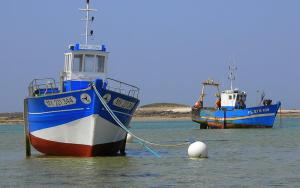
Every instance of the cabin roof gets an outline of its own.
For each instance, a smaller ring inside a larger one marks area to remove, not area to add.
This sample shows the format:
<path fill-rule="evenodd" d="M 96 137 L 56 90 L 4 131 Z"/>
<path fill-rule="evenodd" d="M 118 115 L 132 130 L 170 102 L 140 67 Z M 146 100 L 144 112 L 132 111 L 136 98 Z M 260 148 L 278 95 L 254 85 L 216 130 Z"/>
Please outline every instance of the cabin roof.
<path fill-rule="evenodd" d="M 233 89 L 235 90 L 225 90 L 221 92 L 224 94 L 232 94 L 237 93 L 242 94 L 246 94 L 246 92 L 244 91 L 242 91 L 238 89 Z"/>
<path fill-rule="evenodd" d="M 105 45 L 90 45 L 75 43 L 77 44 L 69 45 L 69 50 L 72 51 L 76 52 L 77 51 L 89 51 L 102 52 L 106 52 L 107 50 Z"/>

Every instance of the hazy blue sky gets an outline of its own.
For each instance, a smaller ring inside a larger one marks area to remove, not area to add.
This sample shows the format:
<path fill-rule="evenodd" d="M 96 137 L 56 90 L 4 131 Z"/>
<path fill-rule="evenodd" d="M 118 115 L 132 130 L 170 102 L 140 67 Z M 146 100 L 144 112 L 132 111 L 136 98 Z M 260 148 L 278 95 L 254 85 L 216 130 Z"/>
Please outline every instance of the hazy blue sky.
<path fill-rule="evenodd" d="M 283 108 L 300 108 L 300 92 L 300 0 L 162 0 L 91 0 L 92 6 L 100 11 L 95 13 L 96 20 L 94 25 L 95 35 L 95 42 L 106 43 L 110 54 L 109 76 L 121 80 L 137 85 L 141 88 L 141 104 L 156 102 L 172 102 L 183 103 L 192 105 L 198 97 L 202 81 L 210 77 L 221 82 L 223 89 L 230 87 L 227 79 L 228 65 L 232 63 L 231 57 L 235 57 L 238 68 L 237 79 L 235 86 L 248 92 L 248 105 L 256 104 L 259 97 L 256 90 L 265 91 L 266 95 L 276 101 L 280 99 L 283 103 Z M 27 87 L 32 78 L 47 77 L 53 77 L 58 78 L 59 73 L 63 68 L 64 54 L 68 45 L 77 41 L 82 42 L 83 24 L 80 20 L 83 15 L 77 9 L 84 6 L 84 0 L 54 0 L 50 1 L 26 0 L 9 0 L 1 1 L 0 22 L 1 26 L 0 37 L 1 68 L 0 73 L 1 99 L 0 112 L 22 111 L 23 105 L 23 99 L 27 94 Z"/>

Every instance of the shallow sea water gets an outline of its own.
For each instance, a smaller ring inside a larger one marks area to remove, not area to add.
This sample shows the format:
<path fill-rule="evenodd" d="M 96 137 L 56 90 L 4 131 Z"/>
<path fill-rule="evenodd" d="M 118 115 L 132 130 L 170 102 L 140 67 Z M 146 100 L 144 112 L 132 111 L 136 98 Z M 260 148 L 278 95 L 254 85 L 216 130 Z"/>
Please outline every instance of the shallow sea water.
<path fill-rule="evenodd" d="M 200 130 L 196 123 L 188 121 L 179 121 L 133 122 L 130 129 L 137 135 L 153 142 L 173 144 L 191 139 L 203 141 L 207 144 L 209 157 L 205 159 L 188 159 L 187 154 L 188 145 L 172 148 L 151 147 L 160 154 L 162 158 L 157 158 L 145 150 L 137 143 L 131 143 L 127 145 L 127 157 L 100 157 L 90 158 L 56 157 L 45 156 L 33 150 L 33 156 L 29 158 L 25 157 L 23 129 L 21 125 L 0 126 L 0 187 L 149 187 L 153 188 L 188 187 L 300 187 L 300 118 L 285 118 L 277 121 L 273 129 L 237 129 L 215 130 Z"/>

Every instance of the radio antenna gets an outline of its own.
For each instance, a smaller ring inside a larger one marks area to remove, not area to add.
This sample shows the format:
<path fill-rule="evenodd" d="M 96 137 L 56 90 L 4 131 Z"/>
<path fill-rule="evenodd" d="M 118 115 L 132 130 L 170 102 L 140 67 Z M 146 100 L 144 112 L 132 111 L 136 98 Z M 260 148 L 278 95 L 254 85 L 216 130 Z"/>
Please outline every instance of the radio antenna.
<path fill-rule="evenodd" d="M 233 90 L 233 82 L 235 79 L 235 72 L 237 69 L 238 68 L 234 65 L 230 65 L 229 68 L 229 74 L 228 79 L 230 80 L 231 84 L 231 90 Z"/>
<path fill-rule="evenodd" d="M 84 19 L 81 20 L 85 21 L 85 34 L 82 35 L 85 36 L 85 44 L 88 45 L 88 38 L 92 36 L 94 32 L 94 31 L 89 29 L 89 23 L 94 21 L 95 17 L 94 16 L 90 17 L 90 12 L 95 11 L 97 11 L 97 9 L 91 9 L 89 3 L 90 5 L 90 0 L 86 0 L 86 8 L 81 8 L 78 10 L 83 11 L 84 11 L 86 15 Z"/>

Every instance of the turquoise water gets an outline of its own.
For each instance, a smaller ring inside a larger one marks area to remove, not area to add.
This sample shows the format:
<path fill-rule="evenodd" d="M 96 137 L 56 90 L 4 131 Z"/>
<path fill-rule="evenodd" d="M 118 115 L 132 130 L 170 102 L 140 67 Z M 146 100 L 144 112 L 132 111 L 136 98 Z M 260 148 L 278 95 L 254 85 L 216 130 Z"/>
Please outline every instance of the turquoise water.
<path fill-rule="evenodd" d="M 188 159 L 187 154 L 188 146 L 173 148 L 167 148 L 153 147 L 162 157 L 157 159 L 136 143 L 127 144 L 127 157 L 104 157 L 88 158 L 54 157 L 44 156 L 33 150 L 33 156 L 27 159 L 24 156 L 24 144 L 23 129 L 21 125 L 0 126 L 0 187 L 163 187 L 281 187 L 300 187 L 300 118 L 283 118 L 280 124 L 278 121 L 273 129 L 238 129 L 216 130 L 200 130 L 197 125 L 189 121 L 157 122 L 133 122 L 130 129 L 139 136 L 158 143 L 176 143 L 191 139 L 199 140 L 205 142 L 208 147 L 209 159 Z"/>

